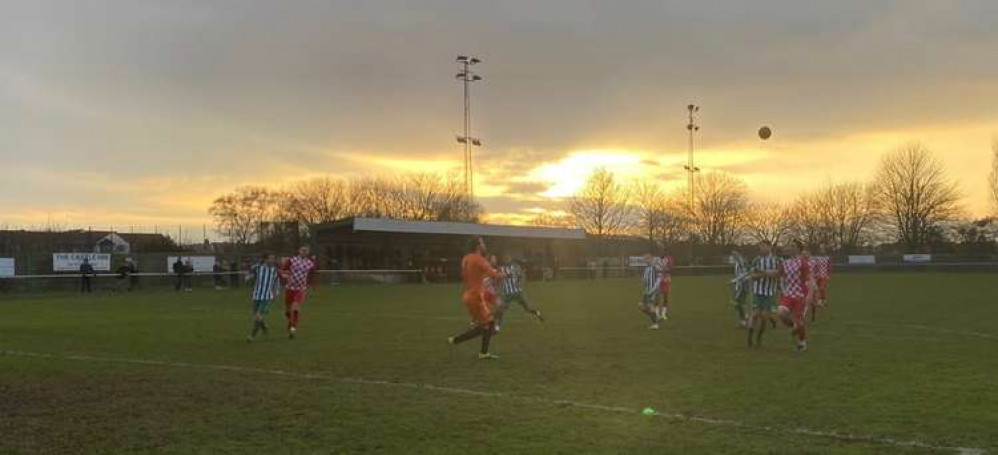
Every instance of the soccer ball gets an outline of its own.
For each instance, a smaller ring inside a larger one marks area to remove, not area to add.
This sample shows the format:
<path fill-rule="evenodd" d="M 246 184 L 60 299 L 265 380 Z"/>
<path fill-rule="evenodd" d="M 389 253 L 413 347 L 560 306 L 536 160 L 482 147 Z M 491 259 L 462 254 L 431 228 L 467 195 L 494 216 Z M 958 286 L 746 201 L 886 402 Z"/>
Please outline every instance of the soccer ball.
<path fill-rule="evenodd" d="M 770 138 L 772 134 L 772 130 L 767 126 L 764 126 L 759 129 L 758 134 L 758 135 L 762 140 L 766 140 Z"/>

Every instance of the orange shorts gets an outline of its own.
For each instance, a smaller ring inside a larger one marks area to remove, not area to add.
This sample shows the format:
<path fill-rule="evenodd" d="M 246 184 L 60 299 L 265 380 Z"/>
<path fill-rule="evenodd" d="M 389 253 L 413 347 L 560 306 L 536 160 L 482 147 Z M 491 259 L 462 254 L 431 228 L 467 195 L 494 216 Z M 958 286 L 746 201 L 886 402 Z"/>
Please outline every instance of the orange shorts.
<path fill-rule="evenodd" d="M 464 298 L 464 304 L 473 322 L 478 325 L 486 325 L 492 321 L 491 313 L 487 302 L 479 296 L 480 297 Z"/>

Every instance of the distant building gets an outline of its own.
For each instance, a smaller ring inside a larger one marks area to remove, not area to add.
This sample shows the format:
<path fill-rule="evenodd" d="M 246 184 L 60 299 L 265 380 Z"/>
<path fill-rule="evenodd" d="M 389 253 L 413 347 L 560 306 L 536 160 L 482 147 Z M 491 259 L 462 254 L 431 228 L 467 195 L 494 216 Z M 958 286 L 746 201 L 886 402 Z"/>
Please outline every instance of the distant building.
<path fill-rule="evenodd" d="M 79 230 L 55 231 L 0 230 L 0 256 L 16 256 L 26 254 L 47 254 L 55 252 L 88 252 L 130 254 L 137 252 L 167 252 L 180 250 L 170 237 L 160 234 L 133 234 L 104 231 Z"/>
<path fill-rule="evenodd" d="M 362 269 L 414 269 L 441 268 L 452 279 L 459 273 L 459 261 L 466 251 L 467 240 L 473 236 L 483 236 L 490 252 L 499 255 L 507 254 L 524 260 L 536 267 L 553 266 L 556 257 L 563 264 L 578 262 L 587 252 L 586 234 L 582 229 L 576 229 L 497 225 L 451 222 L 413 221 L 356 217 L 310 226 L 313 248 L 323 268 Z"/>

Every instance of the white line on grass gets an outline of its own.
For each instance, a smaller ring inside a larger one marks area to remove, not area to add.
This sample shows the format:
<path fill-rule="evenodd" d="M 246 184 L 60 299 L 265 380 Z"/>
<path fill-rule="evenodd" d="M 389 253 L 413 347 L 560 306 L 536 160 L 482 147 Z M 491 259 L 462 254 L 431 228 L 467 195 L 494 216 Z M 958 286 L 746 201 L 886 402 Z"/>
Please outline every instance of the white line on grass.
<path fill-rule="evenodd" d="M 302 379 L 314 379 L 356 384 L 386 386 L 472 396 L 510 399 L 523 402 L 575 407 L 585 409 L 626 414 L 638 414 L 638 410 L 628 407 L 604 405 L 567 400 L 538 397 L 519 396 L 496 392 L 480 391 L 462 388 L 439 386 L 421 383 L 400 382 L 359 378 L 339 377 L 318 373 L 306 373 L 217 364 L 202 364 L 141 359 L 121 358 L 68 354 L 64 355 L 11 350 L 1 350 L 0 354 L 7 356 L 68 360 L 91 362 L 107 362 L 224 371 L 273 375 Z M 941 446 L 914 440 L 903 440 L 886 437 L 817 430 L 806 428 L 787 428 L 750 424 L 734 420 L 713 418 L 684 414 L 655 411 L 654 416 L 674 420 L 699 423 L 714 426 L 733 427 L 747 430 L 794 434 L 840 440 L 850 442 L 872 443 L 900 447 L 950 451 L 962 454 L 982 454 L 987 453 L 985 449 L 978 448 Z"/>
<path fill-rule="evenodd" d="M 987 333 L 972 331 L 965 331 L 941 328 L 923 325 L 906 323 L 881 323 L 866 321 L 840 321 L 846 324 L 855 325 L 862 325 L 880 327 L 897 327 L 914 329 L 939 333 L 950 334 L 994 340 L 998 340 L 998 334 Z"/>

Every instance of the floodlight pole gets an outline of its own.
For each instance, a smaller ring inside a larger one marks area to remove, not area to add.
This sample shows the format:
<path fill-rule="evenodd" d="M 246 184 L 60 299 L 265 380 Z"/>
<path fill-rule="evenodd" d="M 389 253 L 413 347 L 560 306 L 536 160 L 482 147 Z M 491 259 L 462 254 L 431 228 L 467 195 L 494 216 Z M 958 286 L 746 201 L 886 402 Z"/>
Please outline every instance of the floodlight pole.
<path fill-rule="evenodd" d="M 690 215 L 693 216 L 695 212 L 695 196 L 696 186 L 695 181 L 696 175 L 701 169 L 695 165 L 694 152 L 694 139 L 695 133 L 699 131 L 699 127 L 697 115 L 701 107 L 694 104 L 687 104 L 688 118 L 688 122 L 686 126 L 688 133 L 688 163 L 683 167 L 687 171 L 688 183 L 688 210 Z M 695 240 L 693 234 L 690 237 L 690 261 L 693 262 L 693 245 Z"/>
<path fill-rule="evenodd" d="M 463 90 L 463 135 L 458 137 L 456 140 L 464 145 L 464 163 L 465 193 L 471 201 L 474 199 L 474 175 L 472 155 L 472 146 L 481 146 L 481 140 L 471 136 L 471 114 L 470 91 L 470 83 L 483 80 L 480 76 L 471 71 L 469 67 L 482 61 L 475 57 L 460 55 L 456 60 L 460 66 L 461 70 L 455 77 L 462 82 Z"/>

